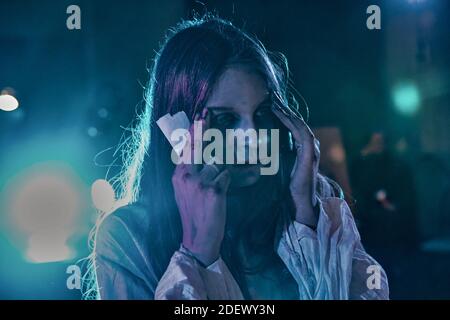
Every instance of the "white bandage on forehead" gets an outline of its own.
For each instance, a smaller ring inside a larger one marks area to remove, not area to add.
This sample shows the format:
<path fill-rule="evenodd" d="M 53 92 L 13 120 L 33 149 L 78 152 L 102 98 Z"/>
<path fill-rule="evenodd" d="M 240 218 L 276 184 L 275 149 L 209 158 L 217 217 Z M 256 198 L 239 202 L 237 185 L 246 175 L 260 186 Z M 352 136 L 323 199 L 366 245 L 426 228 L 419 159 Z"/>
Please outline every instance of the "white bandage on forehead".
<path fill-rule="evenodd" d="M 169 142 L 176 153 L 179 157 L 187 141 L 186 138 L 182 144 L 180 141 L 173 141 L 171 138 L 173 132 L 178 129 L 185 129 L 187 134 L 189 132 L 190 122 L 185 112 L 181 111 L 172 116 L 168 113 L 157 120 L 156 122 L 158 126 L 162 131 L 164 135 Z"/>

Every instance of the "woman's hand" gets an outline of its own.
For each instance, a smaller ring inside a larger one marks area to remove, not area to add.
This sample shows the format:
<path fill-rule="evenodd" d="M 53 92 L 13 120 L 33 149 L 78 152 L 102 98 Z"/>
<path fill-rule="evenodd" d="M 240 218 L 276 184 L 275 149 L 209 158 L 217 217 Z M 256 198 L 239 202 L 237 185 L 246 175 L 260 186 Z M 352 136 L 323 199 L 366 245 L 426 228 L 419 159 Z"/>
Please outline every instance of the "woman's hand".
<path fill-rule="evenodd" d="M 175 195 L 175 199 L 181 216 L 183 232 L 183 245 L 199 260 L 207 266 L 219 258 L 221 244 L 224 236 L 224 232 L 226 217 L 226 195 L 230 181 L 230 176 L 228 170 L 220 171 L 215 165 L 205 165 L 200 170 L 200 165 L 190 164 L 178 164 L 172 177 L 172 181 Z M 185 146 L 191 149 L 191 155 L 194 154 L 193 150 L 194 140 L 192 127 L 190 128 L 192 144 Z"/>
<path fill-rule="evenodd" d="M 290 190 L 296 210 L 296 220 L 301 223 L 313 227 L 317 227 L 318 215 L 315 210 L 316 202 L 316 196 L 315 192 L 316 188 L 317 180 L 315 173 L 318 167 L 320 154 L 319 141 L 315 138 L 313 133 L 303 119 L 294 115 L 290 116 L 285 114 L 275 106 L 272 109 L 274 113 L 289 130 L 292 134 L 296 151 L 296 160 L 291 173 Z"/>

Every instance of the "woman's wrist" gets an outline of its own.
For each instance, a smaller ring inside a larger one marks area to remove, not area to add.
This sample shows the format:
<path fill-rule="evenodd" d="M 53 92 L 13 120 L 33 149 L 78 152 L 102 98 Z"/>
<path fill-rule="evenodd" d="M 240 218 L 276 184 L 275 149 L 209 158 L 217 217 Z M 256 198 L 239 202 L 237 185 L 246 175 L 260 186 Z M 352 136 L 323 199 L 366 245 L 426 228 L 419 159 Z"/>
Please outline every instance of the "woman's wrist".
<path fill-rule="evenodd" d="M 314 230 L 316 229 L 318 222 L 319 214 L 320 210 L 318 204 L 317 204 L 313 207 L 312 205 L 308 205 L 304 206 L 304 205 L 295 206 L 295 219 L 296 221 L 309 227 Z"/>
<path fill-rule="evenodd" d="M 199 253 L 196 253 L 189 249 L 182 243 L 181 242 L 180 250 L 181 252 L 194 259 L 201 267 L 206 268 L 208 267 L 212 264 L 219 259 L 220 255 L 219 254 L 212 256 L 214 255 L 207 255 Z"/>

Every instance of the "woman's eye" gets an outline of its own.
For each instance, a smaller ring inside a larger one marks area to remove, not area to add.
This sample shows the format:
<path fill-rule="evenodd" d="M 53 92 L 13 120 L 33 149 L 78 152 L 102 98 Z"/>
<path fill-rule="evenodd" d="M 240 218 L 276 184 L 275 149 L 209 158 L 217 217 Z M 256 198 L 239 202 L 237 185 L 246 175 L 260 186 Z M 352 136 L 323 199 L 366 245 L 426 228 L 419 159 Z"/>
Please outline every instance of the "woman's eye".
<path fill-rule="evenodd" d="M 266 107 L 262 107 L 257 110 L 256 115 L 258 117 L 262 117 L 266 116 L 271 115 L 271 107 L 269 106 L 264 106 Z"/>
<path fill-rule="evenodd" d="M 273 121 L 274 117 L 274 114 L 273 114 L 270 106 L 265 107 L 259 108 L 255 114 L 255 120 L 260 121 L 265 121 L 263 122 L 269 121 Z"/>
<path fill-rule="evenodd" d="M 213 116 L 213 123 L 219 126 L 224 127 L 230 127 L 235 124 L 236 119 L 237 118 L 233 115 L 229 113 L 224 113 L 220 114 Z"/>
<path fill-rule="evenodd" d="M 275 126 L 276 121 L 275 116 L 272 111 L 270 105 L 268 106 L 260 107 L 255 113 L 255 121 L 258 127 L 263 128 L 274 128 Z"/>

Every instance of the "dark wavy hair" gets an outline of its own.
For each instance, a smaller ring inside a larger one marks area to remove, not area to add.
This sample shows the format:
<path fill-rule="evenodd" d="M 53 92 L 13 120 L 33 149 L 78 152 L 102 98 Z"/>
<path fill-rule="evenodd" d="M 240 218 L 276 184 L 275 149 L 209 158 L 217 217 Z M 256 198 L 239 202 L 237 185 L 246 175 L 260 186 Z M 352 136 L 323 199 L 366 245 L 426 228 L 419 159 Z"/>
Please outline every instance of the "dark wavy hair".
<path fill-rule="evenodd" d="M 182 22 L 172 29 L 156 56 L 144 97 L 144 108 L 139 114 L 126 139 L 119 146 L 122 155 L 123 165 L 121 173 L 110 180 L 118 196 L 118 207 L 141 201 L 146 197 L 151 197 L 150 201 L 145 201 L 152 226 L 150 235 L 153 246 L 150 258 L 157 275 L 162 276 L 168 265 L 173 252 L 178 249 L 182 238 L 181 220 L 175 201 L 171 182 L 174 166 L 170 158 L 171 146 L 155 123 L 157 119 L 168 113 L 173 114 L 183 110 L 191 120 L 204 108 L 218 78 L 229 67 L 235 65 L 245 65 L 261 75 L 275 100 L 286 112 L 299 115 L 299 105 L 289 82 L 289 72 L 286 59 L 282 54 L 268 52 L 261 42 L 230 23 L 211 14 L 198 18 Z M 268 246 L 273 249 L 275 227 L 276 219 L 282 210 L 287 210 L 285 194 L 289 194 L 287 187 L 289 174 L 281 161 L 279 173 L 273 177 L 261 176 L 256 186 L 248 187 L 248 197 L 257 197 L 262 200 L 254 202 L 265 206 L 248 208 L 238 230 L 231 230 L 225 233 L 222 249 L 222 256 L 241 287 L 244 295 L 248 297 L 248 290 L 245 283 L 245 273 L 258 272 L 271 262 L 274 255 L 270 254 L 268 259 L 251 268 L 244 267 L 239 261 L 237 249 L 239 243 L 248 245 L 254 252 L 267 253 Z M 340 188 L 327 178 L 319 176 L 318 191 L 320 196 L 333 196 L 337 192 L 342 195 Z M 98 298 L 94 269 L 90 268 L 86 275 L 87 289 L 84 293 L 86 298 Z M 92 243 L 94 247 L 96 231 L 104 216 L 103 214 L 92 233 Z M 95 250 L 90 258 L 92 268 Z M 291 138 L 286 134 L 285 139 Z"/>

